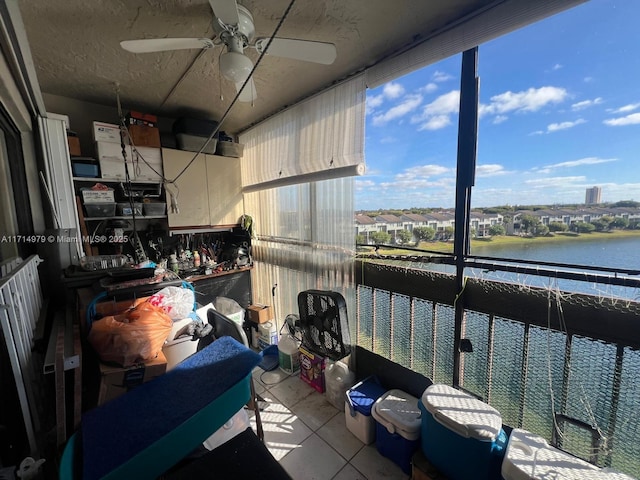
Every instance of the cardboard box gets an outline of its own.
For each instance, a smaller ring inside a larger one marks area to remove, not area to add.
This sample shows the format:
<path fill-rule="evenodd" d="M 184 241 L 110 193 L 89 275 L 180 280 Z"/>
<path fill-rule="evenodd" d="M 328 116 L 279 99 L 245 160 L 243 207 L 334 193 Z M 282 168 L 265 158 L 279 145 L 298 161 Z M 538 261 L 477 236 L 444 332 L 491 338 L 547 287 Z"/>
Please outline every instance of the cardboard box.
<path fill-rule="evenodd" d="M 131 110 L 127 115 L 126 118 L 128 125 L 145 125 L 153 127 L 157 125 L 158 120 L 156 115 L 135 111 Z"/>
<path fill-rule="evenodd" d="M 324 393 L 325 389 L 325 380 L 324 376 L 325 364 L 325 358 L 312 353 L 301 347 L 299 348 L 300 355 L 300 378 L 311 386 L 320 393 Z"/>
<path fill-rule="evenodd" d="M 132 160 L 134 164 L 134 170 L 129 172 L 135 180 L 139 181 L 143 180 L 148 181 L 162 182 L 163 168 L 161 148 L 151 147 L 144 147 L 136 145 L 136 149 L 132 149 Z"/>
<path fill-rule="evenodd" d="M 161 147 L 160 134 L 159 129 L 151 126 L 134 124 L 128 126 L 129 133 L 133 144 L 138 147 L 152 147 L 159 148 Z"/>
<path fill-rule="evenodd" d="M 162 351 L 160 351 L 155 359 L 136 365 L 129 367 L 120 367 L 108 365 L 100 362 L 100 382 L 98 398 L 98 405 L 101 405 L 113 399 L 118 397 L 136 387 L 165 373 L 167 366 L 167 361 Z"/>
<path fill-rule="evenodd" d="M 419 449 L 413 454 L 411 462 L 412 462 L 412 473 L 411 480 L 447 480 L 447 478 L 442 474 L 427 460 L 422 451 Z"/>
<path fill-rule="evenodd" d="M 247 307 L 248 316 L 251 321 L 258 324 L 265 323 L 274 319 L 273 310 L 271 306 L 265 305 L 255 304 Z"/>
<path fill-rule="evenodd" d="M 124 160 L 122 154 L 122 149 L 120 143 L 116 143 L 101 141 L 96 142 L 96 153 L 100 165 L 101 177 L 105 179 L 118 180 L 125 180 L 125 173 Z M 126 153 L 130 178 L 133 180 L 135 179 L 135 170 L 133 165 L 131 147 L 125 146 Z"/>
<path fill-rule="evenodd" d="M 73 136 L 67 135 L 68 146 L 69 148 L 69 152 L 71 156 L 82 156 L 81 151 L 79 138 L 77 136 Z"/>
<path fill-rule="evenodd" d="M 118 125 L 109 123 L 99 122 L 93 121 L 93 138 L 95 142 L 121 143 L 121 138 L 120 129 Z"/>

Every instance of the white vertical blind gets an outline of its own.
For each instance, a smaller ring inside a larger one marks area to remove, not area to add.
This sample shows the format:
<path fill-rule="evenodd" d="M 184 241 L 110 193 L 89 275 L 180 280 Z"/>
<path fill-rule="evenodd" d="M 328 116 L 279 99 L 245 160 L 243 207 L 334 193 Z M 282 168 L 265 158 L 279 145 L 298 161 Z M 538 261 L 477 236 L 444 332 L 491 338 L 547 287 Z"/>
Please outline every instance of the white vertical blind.
<path fill-rule="evenodd" d="M 501 0 L 468 19 L 438 33 L 408 51 L 384 61 L 368 69 L 366 73 L 366 83 L 368 88 L 374 88 L 418 69 L 474 47 L 552 15 L 586 2 L 588 0 Z"/>
<path fill-rule="evenodd" d="M 354 179 L 349 177 L 257 191 L 245 194 L 245 211 L 253 217 L 255 238 L 252 242 L 253 254 L 255 261 L 252 289 L 254 302 L 274 305 L 277 323 L 280 329 L 285 316 L 290 313 L 298 313 L 297 294 L 305 289 L 318 289 L 338 291 L 346 298 L 348 307 L 349 323 L 355 321 L 355 305 L 353 263 L 355 244 L 355 235 L 353 227 L 354 199 Z M 272 295 L 272 287 L 277 284 L 276 292 Z"/>
<path fill-rule="evenodd" d="M 238 140 L 245 145 L 241 164 L 243 187 L 248 187 L 252 190 L 313 180 L 313 175 L 318 174 L 328 179 L 363 173 L 364 152 L 365 94 L 364 74 L 360 74 L 271 117 L 258 125 L 242 133 Z"/>

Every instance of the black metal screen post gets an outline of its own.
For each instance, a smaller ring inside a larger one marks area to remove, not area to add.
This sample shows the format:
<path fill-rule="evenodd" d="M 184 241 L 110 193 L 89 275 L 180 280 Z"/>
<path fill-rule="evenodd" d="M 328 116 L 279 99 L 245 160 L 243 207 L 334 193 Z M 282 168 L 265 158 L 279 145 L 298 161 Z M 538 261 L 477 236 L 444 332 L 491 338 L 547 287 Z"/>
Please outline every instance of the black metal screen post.
<path fill-rule="evenodd" d="M 464 325 L 464 300 L 463 296 L 465 259 L 469 252 L 471 190 L 475 179 L 475 172 L 477 136 L 478 102 L 479 85 L 477 71 L 478 46 L 464 52 L 462 57 L 458 138 L 456 188 L 454 251 L 456 266 L 456 283 L 458 295 L 455 304 L 454 358 L 453 373 L 453 385 L 459 387 L 462 367 L 461 354 L 459 347 Z"/>

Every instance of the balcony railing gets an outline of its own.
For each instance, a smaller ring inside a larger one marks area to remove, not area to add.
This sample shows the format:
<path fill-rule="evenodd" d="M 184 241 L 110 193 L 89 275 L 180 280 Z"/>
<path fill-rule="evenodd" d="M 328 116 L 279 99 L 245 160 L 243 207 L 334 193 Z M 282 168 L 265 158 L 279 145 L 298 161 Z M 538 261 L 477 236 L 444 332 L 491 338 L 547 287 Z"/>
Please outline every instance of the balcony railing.
<path fill-rule="evenodd" d="M 456 302 L 464 302 L 463 338 L 469 340 L 473 351 L 462 353 L 458 375 L 460 387 L 489 403 L 501 412 L 505 425 L 524 428 L 541 435 L 558 447 L 601 466 L 609 466 L 631 474 L 640 472 L 640 415 L 640 310 L 640 303 L 476 278 L 467 278 L 462 292 L 457 292 L 455 276 L 425 269 L 416 264 L 391 265 L 382 261 L 360 261 L 356 261 L 357 301 L 356 340 L 357 344 L 441 383 L 453 384 L 454 378 L 454 331 Z"/>

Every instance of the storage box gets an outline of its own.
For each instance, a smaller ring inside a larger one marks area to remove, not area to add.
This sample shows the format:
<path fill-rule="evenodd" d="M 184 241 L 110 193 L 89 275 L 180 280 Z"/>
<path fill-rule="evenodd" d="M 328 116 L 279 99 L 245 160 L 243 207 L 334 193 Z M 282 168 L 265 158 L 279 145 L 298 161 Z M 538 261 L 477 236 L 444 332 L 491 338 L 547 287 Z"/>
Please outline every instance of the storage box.
<path fill-rule="evenodd" d="M 93 121 L 93 140 L 96 142 L 121 143 L 121 135 L 119 126 L 115 124 Z"/>
<path fill-rule="evenodd" d="M 111 203 L 115 203 L 114 190 L 110 188 L 106 190 L 96 190 L 89 188 L 82 188 L 81 191 L 83 199 L 84 204 Z"/>
<path fill-rule="evenodd" d="M 132 171 L 130 168 L 129 174 L 137 181 L 155 181 L 159 183 L 162 182 L 163 169 L 161 148 L 136 146 L 136 148 L 132 148 L 131 157 L 134 167 Z"/>
<path fill-rule="evenodd" d="M 76 136 L 67 135 L 67 138 L 70 156 L 82 156 L 81 151 L 79 138 Z"/>
<path fill-rule="evenodd" d="M 118 397 L 130 390 L 156 377 L 165 373 L 167 364 L 164 354 L 161 351 L 156 358 L 147 362 L 125 368 L 108 365 L 100 363 L 100 381 L 98 401 L 99 405 Z"/>
<path fill-rule="evenodd" d="M 379 382 L 375 376 L 370 376 L 355 385 L 346 392 L 347 400 L 345 403 L 345 411 L 346 425 L 350 432 L 367 445 L 373 443 L 376 437 L 376 426 L 375 421 L 371 415 L 371 410 L 376 400 L 384 394 L 386 390 Z"/>
<path fill-rule="evenodd" d="M 133 215 L 133 211 L 129 202 L 117 202 L 117 215 L 122 216 L 129 216 Z M 143 216 L 143 203 L 135 203 L 133 204 L 136 216 Z"/>
<path fill-rule="evenodd" d="M 209 136 L 199 136 L 182 133 L 176 133 L 176 140 L 178 148 L 185 151 L 198 152 L 206 141 Z M 212 138 L 207 144 L 202 151 L 202 153 L 211 154 L 215 154 L 216 152 L 217 138 Z"/>
<path fill-rule="evenodd" d="M 502 463 L 501 472 L 503 480 L 532 480 L 554 478 L 579 478 L 584 480 L 594 478 L 605 478 L 598 475 L 599 469 L 595 466 L 552 447 L 541 437 L 521 429 L 513 429 L 509 439 L 505 457 Z"/>
<path fill-rule="evenodd" d="M 159 129 L 155 127 L 142 124 L 133 124 L 128 126 L 128 129 L 132 144 L 138 147 L 151 147 L 160 148 L 161 146 Z"/>
<path fill-rule="evenodd" d="M 96 178 L 100 176 L 99 170 L 99 166 L 98 161 L 92 158 L 75 157 L 71 159 L 72 173 L 74 177 Z"/>
<path fill-rule="evenodd" d="M 116 203 L 98 203 L 96 204 L 85 204 L 86 216 L 90 218 L 95 217 L 108 217 L 115 216 L 116 212 Z"/>
<path fill-rule="evenodd" d="M 394 389 L 387 392 L 376 401 L 372 409 L 372 416 L 376 421 L 376 448 L 380 454 L 390 459 L 400 467 L 407 474 L 411 474 L 411 459 L 413 455 L 420 447 L 421 414 L 418 404 L 418 399 L 401 390 Z"/>
<path fill-rule="evenodd" d="M 265 323 L 274 319 L 273 310 L 271 306 L 265 305 L 255 304 L 247 307 L 247 310 L 249 318 L 252 322 L 260 324 L 261 323 Z"/>
<path fill-rule="evenodd" d="M 435 384 L 426 389 L 419 404 L 422 415 L 421 445 L 425 457 L 440 471 L 452 480 L 461 480 L 469 478 L 484 480 L 500 478 L 500 466 L 504 456 L 507 437 L 502 428 L 502 420 L 499 412 L 487 404 L 461 391 L 446 385 Z M 456 455 L 464 451 L 464 461 L 456 461 Z"/>
<path fill-rule="evenodd" d="M 302 347 L 299 349 L 300 355 L 300 378 L 311 386 L 320 393 L 324 393 L 325 389 L 324 376 L 325 362 L 325 358 L 312 353 Z"/>
<path fill-rule="evenodd" d="M 143 203 L 143 212 L 145 216 L 160 216 L 165 214 L 166 210 L 166 202 L 149 202 L 147 203 Z"/>
<path fill-rule="evenodd" d="M 227 142 L 219 141 L 217 148 L 217 154 L 223 156 L 238 158 L 242 157 L 244 145 L 239 143 Z"/>
<path fill-rule="evenodd" d="M 153 127 L 157 125 L 158 120 L 156 115 L 135 111 L 131 110 L 133 111 L 128 112 L 126 118 L 126 123 L 130 125 L 145 125 Z"/>
<path fill-rule="evenodd" d="M 96 142 L 96 153 L 100 165 L 101 177 L 105 179 L 118 180 L 124 180 L 126 179 L 124 161 L 122 154 L 122 149 L 120 143 L 116 143 L 101 141 Z M 129 174 L 131 179 L 136 175 L 132 161 L 132 152 L 130 146 L 125 146 L 125 150 L 127 158 Z"/>
<path fill-rule="evenodd" d="M 218 122 L 211 120 L 204 120 L 185 117 L 178 118 L 173 124 L 172 130 L 175 135 L 181 133 L 203 137 L 208 137 L 218 126 Z M 215 138 L 217 139 L 217 133 Z"/>

